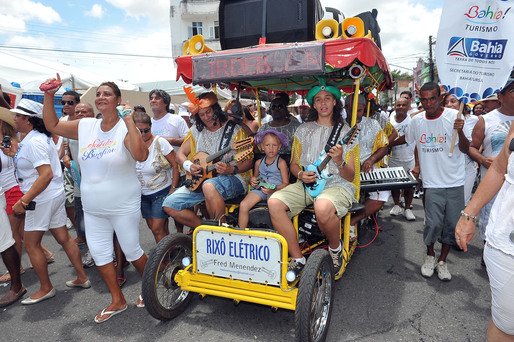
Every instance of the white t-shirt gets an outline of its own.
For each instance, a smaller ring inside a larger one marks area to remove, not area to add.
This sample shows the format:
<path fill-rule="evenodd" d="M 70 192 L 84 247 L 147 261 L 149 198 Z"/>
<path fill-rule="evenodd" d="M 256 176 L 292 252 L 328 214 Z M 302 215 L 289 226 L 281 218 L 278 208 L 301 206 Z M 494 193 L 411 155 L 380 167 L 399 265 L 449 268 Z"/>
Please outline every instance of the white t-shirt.
<path fill-rule="evenodd" d="M 450 188 L 464 185 L 465 181 L 465 173 L 464 154 L 460 151 L 458 146 L 459 138 L 457 137 L 452 157 L 449 157 L 449 153 L 454 131 L 453 126 L 458 113 L 455 109 L 444 108 L 442 114 L 438 117 L 434 119 L 426 119 L 426 112 L 421 113 L 413 117 L 405 134 L 406 142 L 410 144 L 416 144 L 417 147 L 423 184 L 424 188 Z"/>
<path fill-rule="evenodd" d="M 91 214 L 105 214 L 122 215 L 136 212 L 140 210 L 141 194 L 141 189 L 136 172 L 136 162 L 124 144 L 124 140 L 128 132 L 125 123 L 121 118 L 110 131 L 105 132 L 101 131 L 101 121 L 94 118 L 82 118 L 79 123 L 79 154 L 77 159 L 80 164 L 82 201 L 84 211 Z"/>
<path fill-rule="evenodd" d="M 185 138 L 189 131 L 189 129 L 184 119 L 177 115 L 168 113 L 160 119 L 157 120 L 153 118 L 151 119 L 152 123 L 151 130 L 152 134 L 157 135 L 164 138 Z M 180 146 L 172 145 L 176 153 L 179 151 Z"/>
<path fill-rule="evenodd" d="M 1 165 L 0 180 L 0 185 L 7 191 L 18 185 L 15 176 L 15 168 L 13 158 L 5 155 L 1 150 L 0 152 L 0 161 Z"/>
<path fill-rule="evenodd" d="M 486 157 L 496 157 L 500 152 L 507 137 L 510 127 L 511 122 L 514 120 L 514 116 L 505 115 L 496 109 L 483 115 L 484 123 L 484 138 L 482 143 L 483 149 L 482 154 Z M 482 178 L 484 177 L 487 170 L 488 169 L 481 165 L 480 170 Z"/>
<path fill-rule="evenodd" d="M 391 156 L 389 160 L 395 163 L 401 163 L 412 162 L 414 159 L 414 151 L 415 145 L 406 143 L 401 145 L 393 146 Z M 389 119 L 390 122 L 393 126 L 398 132 L 398 136 L 400 137 L 406 134 L 407 129 L 411 120 L 410 116 L 408 114 L 403 121 L 399 122 L 396 121 L 396 114 L 397 113 L 393 112 Z"/>
<path fill-rule="evenodd" d="M 32 129 L 19 144 L 19 149 L 14 159 L 20 190 L 25 194 L 31 187 L 39 176 L 39 174 L 36 168 L 43 165 L 50 165 L 51 169 L 53 173 L 53 177 L 48 186 L 38 195 L 33 199 L 37 203 L 43 203 L 51 200 L 64 193 L 61 165 L 58 156 L 56 147 L 52 139 L 44 134 Z"/>
<path fill-rule="evenodd" d="M 143 162 L 137 162 L 136 165 L 137 175 L 141 185 L 141 191 L 142 195 L 149 195 L 159 191 L 171 185 L 172 181 L 172 169 L 161 169 L 156 158 L 157 154 L 156 142 L 158 139 L 161 152 L 165 156 L 173 151 L 172 145 L 166 140 L 160 137 L 156 136 L 149 147 L 149 154 L 147 160 Z"/>

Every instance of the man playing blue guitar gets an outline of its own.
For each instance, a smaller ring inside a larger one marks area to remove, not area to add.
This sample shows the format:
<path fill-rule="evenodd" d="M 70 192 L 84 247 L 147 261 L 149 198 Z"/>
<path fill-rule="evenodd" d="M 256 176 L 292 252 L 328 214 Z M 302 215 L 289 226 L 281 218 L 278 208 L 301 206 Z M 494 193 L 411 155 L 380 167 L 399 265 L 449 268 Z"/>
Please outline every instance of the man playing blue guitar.
<path fill-rule="evenodd" d="M 341 115 L 342 106 L 340 92 L 336 87 L 328 86 L 321 80 L 321 85 L 311 89 L 306 97 L 308 102 L 311 106 L 306 122 L 296 129 L 293 143 L 290 170 L 301 181 L 290 185 L 283 189 L 274 193 L 268 200 L 268 206 L 273 226 L 286 240 L 288 244 L 288 251 L 291 258 L 288 268 L 299 274 L 305 265 L 306 260 L 302 255 L 294 226 L 290 218 L 298 214 L 306 207 L 313 204 L 315 213 L 320 230 L 324 233 L 329 242 L 329 251 L 332 258 L 335 271 L 338 272 L 342 266 L 342 245 L 340 239 L 340 218 L 344 217 L 355 200 L 353 181 L 355 174 L 353 154 L 345 163 L 346 154 L 342 145 L 335 143 L 340 141 L 351 128 L 343 122 Z M 317 197 L 312 197 L 303 184 L 311 184 L 317 181 L 318 176 L 316 171 L 303 171 L 304 167 L 311 164 L 317 160 L 330 139 L 333 143 L 326 153 L 332 158 L 327 164 L 328 172 L 334 176 L 328 179 L 322 191 Z"/>

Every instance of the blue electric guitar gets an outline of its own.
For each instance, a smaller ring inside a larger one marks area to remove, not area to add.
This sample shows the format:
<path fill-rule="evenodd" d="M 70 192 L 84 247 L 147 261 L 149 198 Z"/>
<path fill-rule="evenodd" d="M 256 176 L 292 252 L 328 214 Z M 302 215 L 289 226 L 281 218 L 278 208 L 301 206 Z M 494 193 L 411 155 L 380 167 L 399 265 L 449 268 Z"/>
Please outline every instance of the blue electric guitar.
<path fill-rule="evenodd" d="M 333 174 L 330 174 L 326 168 L 326 166 L 332 158 L 323 149 L 320 154 L 320 156 L 317 161 L 312 164 L 308 165 L 305 169 L 305 171 L 312 171 L 316 172 L 316 181 L 311 183 L 303 183 L 308 193 L 313 197 L 317 197 L 323 190 L 326 184 L 327 180 L 333 177 Z M 340 142 L 340 145 L 345 146 L 349 145 L 357 138 L 359 130 L 357 123 L 346 134 Z M 343 153 L 343 158 L 345 157 L 345 153 Z"/>

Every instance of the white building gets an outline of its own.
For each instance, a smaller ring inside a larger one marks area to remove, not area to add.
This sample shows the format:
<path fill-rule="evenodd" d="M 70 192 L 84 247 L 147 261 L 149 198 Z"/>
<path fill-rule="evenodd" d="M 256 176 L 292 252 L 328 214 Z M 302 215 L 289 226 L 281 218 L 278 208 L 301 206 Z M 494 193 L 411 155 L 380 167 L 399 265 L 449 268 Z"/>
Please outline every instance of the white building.
<path fill-rule="evenodd" d="M 205 45 L 215 50 L 221 50 L 219 38 L 219 27 L 218 14 L 219 0 L 170 0 L 170 26 L 171 32 L 172 54 L 173 58 L 182 56 L 184 42 L 197 34 L 202 34 L 205 39 Z"/>

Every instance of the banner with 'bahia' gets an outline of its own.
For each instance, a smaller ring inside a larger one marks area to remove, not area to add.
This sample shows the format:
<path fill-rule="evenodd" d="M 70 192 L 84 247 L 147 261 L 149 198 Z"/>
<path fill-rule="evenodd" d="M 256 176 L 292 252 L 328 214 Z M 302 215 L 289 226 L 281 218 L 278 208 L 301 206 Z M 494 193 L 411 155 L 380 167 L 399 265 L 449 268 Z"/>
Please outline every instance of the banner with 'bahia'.
<path fill-rule="evenodd" d="M 446 90 L 465 103 L 481 100 L 500 91 L 508 79 L 514 65 L 514 12 L 511 8 L 514 4 L 513 0 L 446 0 L 443 9 L 437 38 L 436 51 L 437 67 L 441 83 Z"/>

